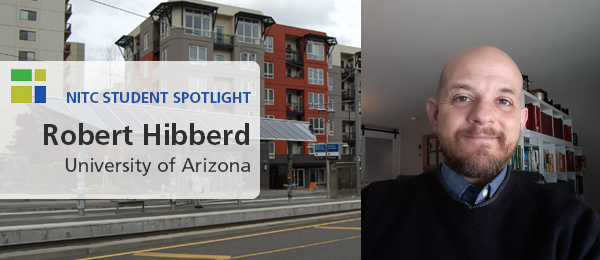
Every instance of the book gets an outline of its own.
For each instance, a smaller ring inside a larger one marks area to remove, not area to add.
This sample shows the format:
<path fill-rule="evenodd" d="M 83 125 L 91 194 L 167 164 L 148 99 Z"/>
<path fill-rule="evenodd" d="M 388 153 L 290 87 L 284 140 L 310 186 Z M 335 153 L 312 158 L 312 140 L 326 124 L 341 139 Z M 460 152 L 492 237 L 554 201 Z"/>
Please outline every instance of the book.
<path fill-rule="evenodd" d="M 530 103 L 525 105 L 528 109 L 528 120 L 526 125 L 527 129 L 538 132 L 541 132 L 540 126 L 541 120 L 541 112 L 539 107 L 535 105 Z"/>
<path fill-rule="evenodd" d="M 552 118 L 553 122 L 553 136 L 560 139 L 564 139 L 563 130 L 563 122 L 561 118 Z"/>
<path fill-rule="evenodd" d="M 544 134 L 551 136 L 553 136 L 552 119 L 553 117 L 542 112 L 541 115 L 541 132 Z"/>
<path fill-rule="evenodd" d="M 531 147 L 525 147 L 524 150 L 524 162 L 523 166 L 524 166 L 523 170 L 528 171 L 530 171 L 530 157 Z"/>

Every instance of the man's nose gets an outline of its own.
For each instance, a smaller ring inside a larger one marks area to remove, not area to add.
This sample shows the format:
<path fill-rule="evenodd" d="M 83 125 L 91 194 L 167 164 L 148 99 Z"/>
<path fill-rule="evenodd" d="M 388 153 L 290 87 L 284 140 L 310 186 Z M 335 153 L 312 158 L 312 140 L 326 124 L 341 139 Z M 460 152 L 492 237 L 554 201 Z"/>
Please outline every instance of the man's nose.
<path fill-rule="evenodd" d="M 469 122 L 472 123 L 483 125 L 489 124 L 494 122 L 496 118 L 495 113 L 495 109 L 494 105 L 492 101 L 484 100 L 479 100 L 474 103 L 471 109 L 468 119 Z"/>

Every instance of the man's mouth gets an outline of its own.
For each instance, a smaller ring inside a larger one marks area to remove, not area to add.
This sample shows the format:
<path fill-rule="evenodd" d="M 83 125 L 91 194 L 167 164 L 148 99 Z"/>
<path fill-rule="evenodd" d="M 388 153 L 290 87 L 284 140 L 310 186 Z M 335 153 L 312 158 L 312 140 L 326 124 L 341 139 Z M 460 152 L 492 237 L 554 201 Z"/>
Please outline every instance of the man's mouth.
<path fill-rule="evenodd" d="M 474 139 L 491 140 L 499 138 L 497 136 L 487 135 L 482 134 L 480 135 L 466 135 L 463 137 Z"/>

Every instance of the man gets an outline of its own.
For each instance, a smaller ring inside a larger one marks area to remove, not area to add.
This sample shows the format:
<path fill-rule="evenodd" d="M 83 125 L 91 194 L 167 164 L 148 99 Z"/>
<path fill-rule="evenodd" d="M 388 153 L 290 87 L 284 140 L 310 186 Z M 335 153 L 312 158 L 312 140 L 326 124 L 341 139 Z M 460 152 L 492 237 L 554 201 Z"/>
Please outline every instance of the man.
<path fill-rule="evenodd" d="M 441 73 L 436 99 L 430 98 L 426 106 L 429 118 L 439 139 L 444 159 L 435 172 L 424 173 L 409 181 L 392 180 L 373 183 L 363 191 L 362 223 L 363 227 L 362 259 L 600 259 L 600 226 L 598 214 L 586 204 L 565 193 L 557 193 L 543 186 L 516 176 L 506 163 L 516 147 L 520 133 L 527 120 L 527 108 L 521 108 L 522 77 L 518 68 L 509 56 L 498 49 L 490 46 L 480 46 L 466 51 L 448 62 Z"/>

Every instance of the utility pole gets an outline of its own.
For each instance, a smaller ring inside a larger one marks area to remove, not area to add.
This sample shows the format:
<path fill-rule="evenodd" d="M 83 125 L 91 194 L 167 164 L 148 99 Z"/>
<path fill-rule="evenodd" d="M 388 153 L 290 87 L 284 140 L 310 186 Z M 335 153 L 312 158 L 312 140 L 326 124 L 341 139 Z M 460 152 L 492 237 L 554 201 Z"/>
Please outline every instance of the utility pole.
<path fill-rule="evenodd" d="M 355 84 L 355 95 L 354 99 L 355 107 L 355 132 L 356 138 L 355 153 L 356 175 L 356 197 L 360 197 L 361 178 L 360 161 L 359 163 L 360 153 L 360 125 L 359 104 L 360 100 L 359 95 L 359 90 L 360 84 Z M 355 58 L 356 62 L 354 70 L 354 76 L 356 80 L 358 73 L 358 67 L 360 60 Z"/>

